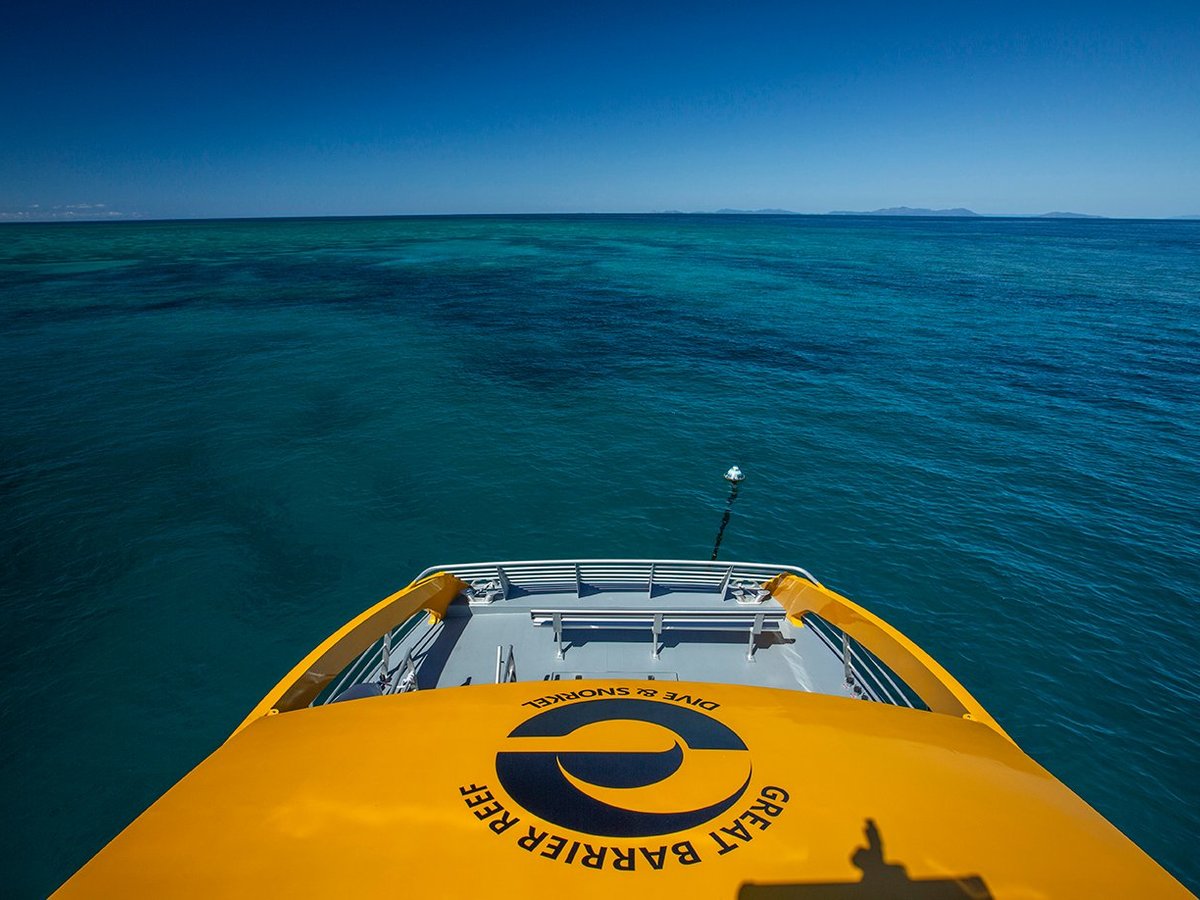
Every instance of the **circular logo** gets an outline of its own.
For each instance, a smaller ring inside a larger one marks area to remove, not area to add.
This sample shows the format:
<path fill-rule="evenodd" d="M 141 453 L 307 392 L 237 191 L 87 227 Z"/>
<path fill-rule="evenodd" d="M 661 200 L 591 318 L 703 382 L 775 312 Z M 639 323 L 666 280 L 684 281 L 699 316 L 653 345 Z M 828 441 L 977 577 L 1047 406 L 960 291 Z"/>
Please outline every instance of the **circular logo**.
<path fill-rule="evenodd" d="M 523 722 L 508 735 L 510 748 L 496 754 L 498 779 L 514 801 L 533 814 L 561 827 L 598 836 L 636 838 L 682 831 L 712 819 L 732 806 L 746 790 L 751 776 L 751 764 L 746 745 L 729 727 L 692 708 L 652 700 L 617 698 L 574 703 L 544 711 Z"/>

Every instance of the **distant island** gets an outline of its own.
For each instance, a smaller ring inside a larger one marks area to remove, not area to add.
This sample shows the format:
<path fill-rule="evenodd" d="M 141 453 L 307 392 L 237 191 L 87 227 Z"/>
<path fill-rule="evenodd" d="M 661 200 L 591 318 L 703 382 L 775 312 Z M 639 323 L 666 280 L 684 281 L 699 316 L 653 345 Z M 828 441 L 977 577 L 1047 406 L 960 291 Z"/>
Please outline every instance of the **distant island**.
<path fill-rule="evenodd" d="M 852 216 L 909 216 L 932 217 L 963 217 L 967 218 L 986 217 L 1051 218 L 1078 219 L 1099 219 L 1107 218 L 1103 216 L 1063 211 L 1055 211 L 1039 214 L 1014 214 L 997 216 L 992 214 L 981 214 L 967 208 L 954 208 L 936 209 L 901 206 L 865 211 L 856 211 L 838 210 L 832 211 L 827 215 Z"/>

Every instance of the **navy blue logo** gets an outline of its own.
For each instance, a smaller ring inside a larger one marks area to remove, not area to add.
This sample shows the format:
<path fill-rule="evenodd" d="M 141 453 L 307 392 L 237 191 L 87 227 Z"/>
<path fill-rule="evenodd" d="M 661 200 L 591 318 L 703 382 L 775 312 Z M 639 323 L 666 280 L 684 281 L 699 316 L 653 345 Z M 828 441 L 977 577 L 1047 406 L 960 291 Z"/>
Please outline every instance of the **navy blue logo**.
<path fill-rule="evenodd" d="M 563 828 L 600 836 L 634 838 L 675 833 L 703 823 L 728 810 L 744 793 L 751 778 L 751 763 L 745 744 L 729 727 L 694 709 L 658 701 L 622 698 L 587 701 L 553 708 L 528 719 L 509 734 L 509 747 L 496 755 L 498 779 L 513 800 L 534 815 Z"/>

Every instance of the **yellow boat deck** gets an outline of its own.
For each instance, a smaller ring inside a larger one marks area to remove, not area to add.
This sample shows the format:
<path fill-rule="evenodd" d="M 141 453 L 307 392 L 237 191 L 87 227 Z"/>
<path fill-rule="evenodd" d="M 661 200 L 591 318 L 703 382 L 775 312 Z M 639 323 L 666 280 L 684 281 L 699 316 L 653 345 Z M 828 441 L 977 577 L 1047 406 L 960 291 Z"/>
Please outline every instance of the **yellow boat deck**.
<path fill-rule="evenodd" d="M 796 568 L 742 564 L 607 560 L 442 566 L 367 610 L 321 643 L 266 695 L 228 740 L 125 830 L 60 889 L 61 897 L 374 896 L 401 890 L 421 897 L 473 897 L 500 891 L 520 897 L 859 898 L 1187 898 L 1188 892 L 1131 841 L 1027 756 L 951 674 L 895 628 Z"/>

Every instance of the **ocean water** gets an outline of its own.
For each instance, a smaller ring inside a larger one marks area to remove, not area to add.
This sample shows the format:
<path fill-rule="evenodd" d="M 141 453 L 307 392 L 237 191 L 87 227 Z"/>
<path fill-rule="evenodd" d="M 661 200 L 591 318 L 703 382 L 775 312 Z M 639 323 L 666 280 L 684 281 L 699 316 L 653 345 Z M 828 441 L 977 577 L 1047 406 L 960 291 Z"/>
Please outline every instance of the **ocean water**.
<path fill-rule="evenodd" d="M 1200 888 L 1200 688 L 1200 223 L 701 216 L 587 216 L 8 225 L 0 227 L 0 650 L 7 665 L 0 686 L 0 788 L 10 823 L 0 849 L 6 896 L 39 896 L 51 890 L 220 742 L 288 667 L 342 622 L 431 564 L 479 559 L 624 556 L 708 558 L 727 494 L 721 475 L 734 462 L 748 472 L 722 545 L 722 558 L 796 563 L 892 620 L 954 672 L 1029 752 L 1194 889 Z"/>

